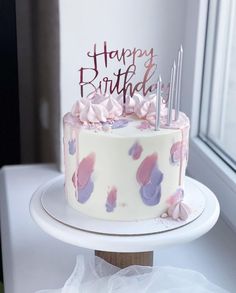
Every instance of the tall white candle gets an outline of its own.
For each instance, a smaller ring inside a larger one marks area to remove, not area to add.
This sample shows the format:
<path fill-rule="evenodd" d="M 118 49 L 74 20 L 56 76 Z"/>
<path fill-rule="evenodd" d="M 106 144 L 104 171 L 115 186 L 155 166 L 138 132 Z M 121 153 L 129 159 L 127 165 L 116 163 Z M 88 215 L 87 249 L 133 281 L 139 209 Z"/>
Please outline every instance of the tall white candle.
<path fill-rule="evenodd" d="M 179 118 L 180 99 L 181 82 L 182 76 L 182 71 L 183 55 L 183 51 L 182 44 L 178 53 L 177 71 L 177 79 L 175 101 L 175 120 L 178 120 Z"/>
<path fill-rule="evenodd" d="M 157 84 L 156 101 L 156 122 L 155 131 L 160 130 L 160 123 L 161 107 L 161 92 L 162 80 L 160 74 L 158 80 Z"/>
<path fill-rule="evenodd" d="M 173 101 L 175 85 L 176 69 L 176 65 L 175 60 L 171 71 L 170 92 L 169 91 L 168 107 L 168 112 L 167 121 L 167 125 L 170 126 L 172 121 L 172 115 Z"/>

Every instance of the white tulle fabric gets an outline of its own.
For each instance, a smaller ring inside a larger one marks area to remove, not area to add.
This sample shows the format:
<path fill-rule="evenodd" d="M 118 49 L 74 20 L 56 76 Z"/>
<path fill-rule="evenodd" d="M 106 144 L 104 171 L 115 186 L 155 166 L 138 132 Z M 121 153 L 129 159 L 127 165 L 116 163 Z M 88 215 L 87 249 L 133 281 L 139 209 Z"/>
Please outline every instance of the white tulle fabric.
<path fill-rule="evenodd" d="M 229 293 L 229 292 L 211 283 L 201 274 L 197 272 L 189 270 L 171 267 L 155 267 L 133 266 L 124 269 L 120 269 L 109 264 L 103 260 L 97 257 L 85 257 L 81 255 L 77 257 L 76 265 L 72 274 L 62 289 L 54 290 L 46 290 L 35 292 L 38 293 L 91 293 L 97 292 L 108 293 L 125 293 L 129 292 L 142 293 L 207 293 Z"/>

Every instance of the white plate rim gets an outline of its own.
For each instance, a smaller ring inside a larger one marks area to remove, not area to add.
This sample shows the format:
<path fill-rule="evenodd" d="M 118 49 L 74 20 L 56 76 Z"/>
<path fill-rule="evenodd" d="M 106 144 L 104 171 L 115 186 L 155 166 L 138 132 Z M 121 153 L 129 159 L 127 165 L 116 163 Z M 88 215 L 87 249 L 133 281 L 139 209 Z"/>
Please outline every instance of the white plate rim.
<path fill-rule="evenodd" d="M 205 198 L 202 190 L 198 186 L 197 184 L 193 185 L 194 181 L 187 177 L 186 178 L 186 185 L 190 185 L 195 187 L 195 192 L 198 192 L 198 196 L 194 199 L 198 199 L 197 210 L 196 207 L 190 206 L 194 213 L 192 213 L 187 221 L 175 221 L 168 218 L 164 219 L 159 217 L 152 219 L 136 221 L 113 221 L 97 219 L 83 214 L 71 207 L 67 202 L 64 192 L 64 175 L 61 175 L 47 182 L 40 190 L 41 194 L 40 198 L 41 204 L 45 212 L 51 217 L 62 224 L 63 224 L 72 228 L 88 232 L 108 235 L 129 236 L 147 235 L 161 233 L 179 228 L 189 224 L 198 218 L 203 213 L 205 206 Z M 55 201 L 53 205 L 52 196 L 54 196 L 50 190 L 53 186 L 58 188 L 60 183 L 60 190 L 61 194 L 59 198 L 62 201 L 56 202 L 60 205 L 61 211 L 56 209 L 55 208 Z M 195 195 L 193 194 L 189 195 L 189 199 Z M 192 180 L 188 183 L 189 179 Z"/>

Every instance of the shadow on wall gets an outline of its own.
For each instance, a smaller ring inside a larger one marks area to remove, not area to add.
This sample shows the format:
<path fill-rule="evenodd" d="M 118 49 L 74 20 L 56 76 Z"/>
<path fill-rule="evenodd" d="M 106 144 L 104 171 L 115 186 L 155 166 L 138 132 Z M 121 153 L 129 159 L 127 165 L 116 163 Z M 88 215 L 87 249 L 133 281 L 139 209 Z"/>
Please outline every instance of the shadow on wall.
<path fill-rule="evenodd" d="M 59 150 L 59 134 L 60 112 L 59 104 L 60 92 L 60 76 L 59 19 L 59 5 L 57 0 L 44 0 L 36 1 L 24 0 L 16 4 L 17 26 L 18 50 L 19 85 L 20 107 L 21 137 L 21 143 L 22 149 L 21 151 L 22 163 L 45 162 L 56 162 L 58 152 L 54 149 L 57 145 Z"/>

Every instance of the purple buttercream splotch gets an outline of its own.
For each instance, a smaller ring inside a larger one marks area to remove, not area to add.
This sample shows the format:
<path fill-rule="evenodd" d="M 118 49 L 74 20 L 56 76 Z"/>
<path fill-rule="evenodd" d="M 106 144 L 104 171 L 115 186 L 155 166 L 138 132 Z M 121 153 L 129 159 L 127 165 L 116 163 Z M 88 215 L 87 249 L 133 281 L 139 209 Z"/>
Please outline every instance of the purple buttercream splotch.
<path fill-rule="evenodd" d="M 70 155 L 74 155 L 76 152 L 76 139 L 72 139 L 68 141 L 69 153 Z"/>
<path fill-rule="evenodd" d="M 140 188 L 140 192 L 141 196 L 142 199 L 145 204 L 151 206 L 156 205 L 160 202 L 161 194 L 161 183 L 163 179 L 163 173 L 155 166 L 152 171 L 151 175 L 150 182 Z"/>
<path fill-rule="evenodd" d="M 106 203 L 106 211 L 109 212 L 113 212 L 116 206 L 117 195 L 117 191 L 116 187 L 112 187 L 110 191 L 108 193 Z"/>
<path fill-rule="evenodd" d="M 127 126 L 129 121 L 126 119 L 121 119 L 114 121 L 112 125 L 112 129 L 122 128 Z"/>
<path fill-rule="evenodd" d="M 146 157 L 140 165 L 137 172 L 136 177 L 138 182 L 141 186 L 140 191 L 140 193 L 142 200 L 146 205 L 151 206 L 157 205 L 160 201 L 161 195 L 161 183 L 163 180 L 163 174 L 159 169 L 157 165 L 157 154 L 155 153 L 150 156 Z"/>
<path fill-rule="evenodd" d="M 141 145 L 137 142 L 135 142 L 129 150 L 128 154 L 134 159 L 132 160 L 138 160 L 140 157 L 142 153 L 143 149 Z"/>
<path fill-rule="evenodd" d="M 78 188 L 77 192 L 76 190 L 76 195 L 77 201 L 83 204 L 84 203 L 89 199 L 92 193 L 94 188 L 94 184 L 92 180 L 90 179 L 92 178 L 90 178 L 86 185 L 82 188 Z"/>
<path fill-rule="evenodd" d="M 154 184 L 160 185 L 163 179 L 163 173 L 158 169 L 157 164 L 153 169 L 151 174 L 150 181 L 151 182 L 156 183 Z"/>

